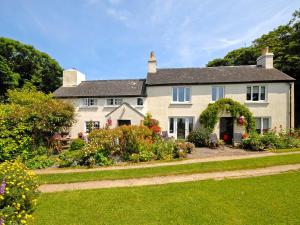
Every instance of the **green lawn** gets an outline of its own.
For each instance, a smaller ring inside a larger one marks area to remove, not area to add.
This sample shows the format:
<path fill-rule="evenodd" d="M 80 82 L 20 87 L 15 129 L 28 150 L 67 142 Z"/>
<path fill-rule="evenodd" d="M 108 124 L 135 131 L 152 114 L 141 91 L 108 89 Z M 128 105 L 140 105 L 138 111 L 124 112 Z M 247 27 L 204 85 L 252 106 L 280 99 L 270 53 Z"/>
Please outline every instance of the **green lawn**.
<path fill-rule="evenodd" d="M 130 169 L 122 170 L 98 171 L 90 172 L 72 173 L 60 174 L 46 174 L 38 176 L 40 183 L 66 183 L 86 181 L 100 180 L 115 179 L 124 179 L 145 177 L 162 176 L 178 174 L 185 174 L 198 173 L 218 171 L 246 169 L 259 168 L 271 166 L 289 164 L 293 164 L 300 163 L 300 154 L 293 154 L 291 155 L 283 155 L 269 156 L 260 158 L 244 159 L 238 160 L 222 161 L 199 163 L 181 165 L 165 166 L 156 167 L 148 168 Z"/>
<path fill-rule="evenodd" d="M 119 188 L 41 194 L 36 212 L 34 214 L 35 220 L 33 225 L 52 225 L 56 224 L 71 225 L 84 225 L 106 224 L 119 225 L 123 224 L 132 225 L 186 224 L 239 225 L 278 225 L 282 224 L 296 225 L 300 224 L 300 172 L 292 172 L 284 174 L 244 179 L 236 179 L 217 181 L 212 180 L 143 187 Z"/>

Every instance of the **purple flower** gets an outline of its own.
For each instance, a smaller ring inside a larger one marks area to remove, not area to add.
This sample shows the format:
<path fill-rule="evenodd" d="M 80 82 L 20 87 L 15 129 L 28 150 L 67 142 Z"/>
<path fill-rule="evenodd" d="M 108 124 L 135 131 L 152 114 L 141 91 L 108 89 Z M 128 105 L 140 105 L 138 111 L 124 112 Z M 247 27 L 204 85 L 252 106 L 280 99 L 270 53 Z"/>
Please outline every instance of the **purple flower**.
<path fill-rule="evenodd" d="M 0 187 L 0 194 L 3 195 L 4 195 L 5 191 L 6 183 L 4 179 L 3 179 L 2 183 Z M 1 220 L 0 219 L 0 221 L 1 221 Z M 0 225 L 1 225 L 1 224 L 0 223 Z"/>

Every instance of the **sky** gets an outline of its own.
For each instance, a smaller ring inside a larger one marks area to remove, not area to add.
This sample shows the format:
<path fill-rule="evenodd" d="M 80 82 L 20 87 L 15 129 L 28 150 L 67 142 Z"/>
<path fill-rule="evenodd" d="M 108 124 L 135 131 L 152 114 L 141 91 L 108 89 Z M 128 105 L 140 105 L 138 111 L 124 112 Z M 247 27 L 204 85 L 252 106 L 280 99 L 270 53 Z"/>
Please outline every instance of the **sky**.
<path fill-rule="evenodd" d="M 147 62 L 151 51 L 155 52 L 158 68 L 195 67 L 204 67 L 211 59 L 223 57 L 231 50 L 250 45 L 253 40 L 281 25 L 287 23 L 295 10 L 300 8 L 300 0 L 180 0 L 0 0 L 0 36 L 11 38 L 33 46 L 37 49 L 47 53 L 59 63 L 64 69 L 75 68 L 84 73 L 88 80 L 144 78 L 147 72 Z"/>

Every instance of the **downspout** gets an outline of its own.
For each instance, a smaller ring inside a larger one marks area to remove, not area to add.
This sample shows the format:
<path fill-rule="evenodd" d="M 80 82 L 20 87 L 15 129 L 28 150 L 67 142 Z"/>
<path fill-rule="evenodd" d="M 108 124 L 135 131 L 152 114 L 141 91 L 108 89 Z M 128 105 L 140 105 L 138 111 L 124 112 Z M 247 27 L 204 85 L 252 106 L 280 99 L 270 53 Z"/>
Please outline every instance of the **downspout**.
<path fill-rule="evenodd" d="M 291 133 L 292 125 L 292 83 L 289 83 L 289 129 Z"/>

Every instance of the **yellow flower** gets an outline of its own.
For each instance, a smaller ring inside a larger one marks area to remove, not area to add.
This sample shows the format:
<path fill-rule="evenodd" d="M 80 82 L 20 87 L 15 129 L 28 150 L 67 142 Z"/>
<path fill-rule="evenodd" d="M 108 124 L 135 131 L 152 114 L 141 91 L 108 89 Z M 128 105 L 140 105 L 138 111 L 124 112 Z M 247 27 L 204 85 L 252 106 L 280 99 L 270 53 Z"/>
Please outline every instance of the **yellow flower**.
<path fill-rule="evenodd" d="M 27 197 L 24 195 L 22 195 L 22 198 L 25 199 Z"/>
<path fill-rule="evenodd" d="M 26 224 L 27 223 L 26 220 L 22 220 L 20 221 L 22 224 Z"/>

